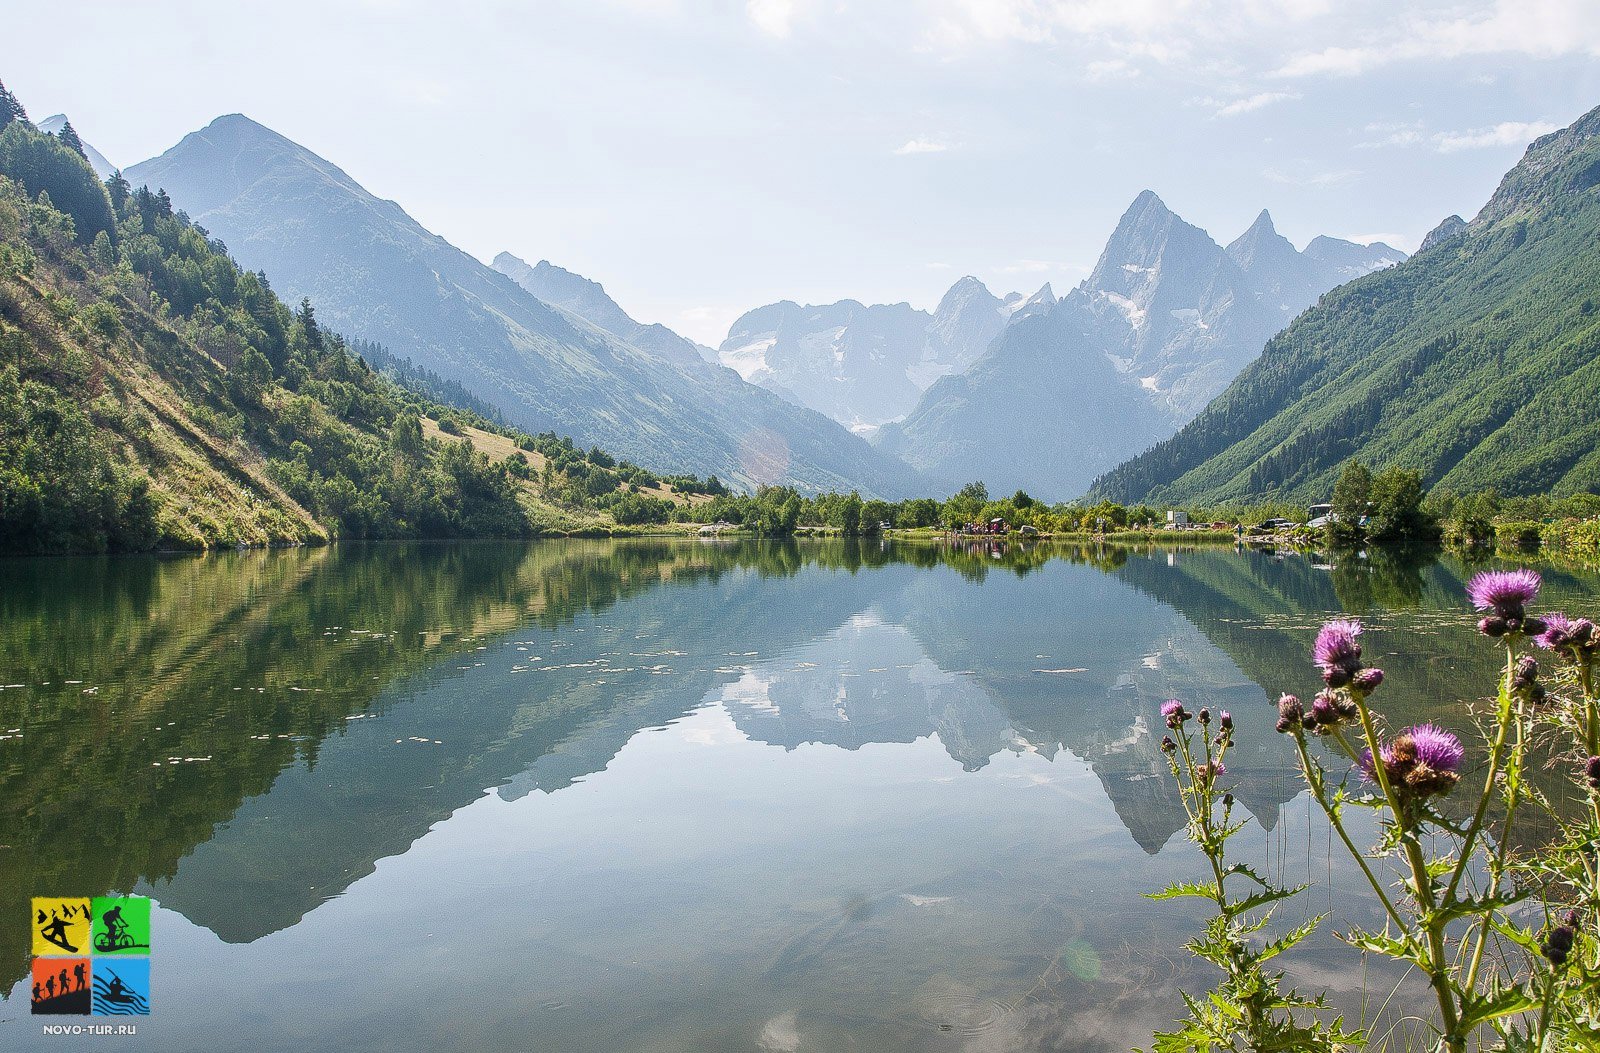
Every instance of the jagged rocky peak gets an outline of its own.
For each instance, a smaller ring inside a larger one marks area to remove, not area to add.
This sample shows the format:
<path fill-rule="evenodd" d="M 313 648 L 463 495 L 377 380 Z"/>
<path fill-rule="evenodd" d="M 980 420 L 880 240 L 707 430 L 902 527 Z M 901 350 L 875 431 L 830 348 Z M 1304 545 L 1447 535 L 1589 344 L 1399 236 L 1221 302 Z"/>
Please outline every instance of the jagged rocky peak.
<path fill-rule="evenodd" d="M 984 352 L 1005 325 L 1010 312 L 1005 301 L 993 294 L 981 280 L 967 275 L 954 283 L 941 299 L 928 326 L 922 361 L 935 365 L 934 375 L 924 377 L 912 375 L 919 387 L 926 388 L 939 375 L 963 371 Z"/>
<path fill-rule="evenodd" d="M 1465 232 L 1468 226 L 1466 222 L 1461 216 L 1452 214 L 1443 220 L 1424 237 L 1418 251 L 1426 251 L 1438 245 L 1451 240 Z"/>
<path fill-rule="evenodd" d="M 1277 231 L 1268 210 L 1263 209 L 1249 228 L 1224 249 L 1230 258 L 1248 273 L 1266 267 L 1279 267 L 1298 257 L 1299 253 L 1290 242 Z"/>
<path fill-rule="evenodd" d="M 1521 159 L 1505 176 L 1489 201 L 1472 221 L 1470 227 L 1480 228 L 1521 211 L 1529 210 L 1571 194 L 1589 192 L 1600 183 L 1600 162 L 1589 147 L 1600 135 L 1600 107 L 1596 107 L 1567 127 L 1534 140 Z"/>
<path fill-rule="evenodd" d="M 1002 305 L 1002 309 L 1009 320 L 1014 321 L 1045 312 L 1054 307 L 1058 301 L 1051 284 L 1047 282 L 1029 297 L 1016 292 L 1008 296 Z"/>
<path fill-rule="evenodd" d="M 601 328 L 626 337 L 638 325 L 607 293 L 600 283 L 543 260 L 534 266 L 508 252 L 502 252 L 493 259 L 493 268 L 511 279 L 544 302 L 572 311 Z"/>

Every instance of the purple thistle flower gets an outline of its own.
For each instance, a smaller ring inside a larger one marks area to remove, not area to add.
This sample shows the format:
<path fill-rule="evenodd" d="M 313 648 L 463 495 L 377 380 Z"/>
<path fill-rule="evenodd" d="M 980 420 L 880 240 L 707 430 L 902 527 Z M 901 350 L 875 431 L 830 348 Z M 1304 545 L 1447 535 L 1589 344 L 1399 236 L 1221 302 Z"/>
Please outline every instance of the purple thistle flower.
<path fill-rule="evenodd" d="M 1410 728 L 1406 732 L 1415 744 L 1417 761 L 1438 772 L 1458 773 L 1464 755 L 1464 748 L 1456 736 L 1430 723 Z"/>
<path fill-rule="evenodd" d="M 1467 583 L 1466 591 L 1474 606 L 1481 611 L 1493 610 L 1498 616 L 1508 619 L 1522 617 L 1524 607 L 1536 597 L 1542 584 L 1541 576 L 1533 570 L 1520 569 L 1511 571 L 1485 571 L 1477 574 Z"/>
<path fill-rule="evenodd" d="M 1170 699 L 1162 704 L 1160 711 L 1163 717 L 1170 718 L 1183 710 L 1183 703 L 1175 699 Z"/>
<path fill-rule="evenodd" d="M 1379 755 L 1389 785 L 1398 794 L 1424 797 L 1450 790 L 1459 778 L 1459 768 L 1464 756 L 1464 749 L 1456 736 L 1432 724 L 1425 724 L 1406 729 L 1390 742 L 1380 746 Z M 1365 780 L 1377 782 L 1373 757 L 1370 749 L 1363 751 L 1360 767 Z"/>
<path fill-rule="evenodd" d="M 1540 646 L 1549 650 L 1555 650 L 1565 646 L 1570 637 L 1573 623 L 1564 612 L 1552 612 L 1544 616 L 1545 631 L 1538 636 L 1535 642 Z"/>
<path fill-rule="evenodd" d="M 1358 663 L 1362 650 L 1356 639 L 1363 631 L 1360 622 L 1355 620 L 1335 620 L 1327 623 L 1320 629 L 1313 647 L 1314 662 L 1325 671 Z"/>

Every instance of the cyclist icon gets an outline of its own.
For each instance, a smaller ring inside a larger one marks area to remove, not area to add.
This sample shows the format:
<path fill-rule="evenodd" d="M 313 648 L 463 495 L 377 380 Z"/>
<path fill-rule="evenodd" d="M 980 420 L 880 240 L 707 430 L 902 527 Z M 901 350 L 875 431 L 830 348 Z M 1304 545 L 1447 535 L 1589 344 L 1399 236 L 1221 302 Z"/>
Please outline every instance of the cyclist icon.
<path fill-rule="evenodd" d="M 103 953 L 127 949 L 136 946 L 134 938 L 129 932 L 127 924 L 122 917 L 120 905 L 111 908 L 102 918 L 104 930 L 96 935 L 94 942 L 95 949 Z"/>

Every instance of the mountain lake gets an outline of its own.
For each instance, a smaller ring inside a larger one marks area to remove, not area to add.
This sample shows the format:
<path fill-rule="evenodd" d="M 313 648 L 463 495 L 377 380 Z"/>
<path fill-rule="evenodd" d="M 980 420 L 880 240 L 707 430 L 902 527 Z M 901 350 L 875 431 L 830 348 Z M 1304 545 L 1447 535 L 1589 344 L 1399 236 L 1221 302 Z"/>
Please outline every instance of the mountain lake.
<path fill-rule="evenodd" d="M 1394 726 L 1431 719 L 1459 732 L 1481 762 L 1468 706 L 1493 688 L 1498 654 L 1477 635 L 1461 586 L 1472 570 L 1451 556 L 1424 566 L 1218 548 L 643 540 L 370 545 L 164 557 L 0 560 L 0 1005 L 0 1047 L 31 1051 L 61 1044 L 29 1016 L 30 897 L 129 894 L 152 898 L 150 1007 L 127 1048 L 162 1050 L 763 1051 L 1128 1050 L 1181 1014 L 1179 991 L 1205 992 L 1218 975 L 1183 949 L 1207 916 L 1197 901 L 1152 902 L 1144 894 L 1203 873 L 1160 746 L 1164 700 L 1231 710 L 1239 730 L 1228 778 L 1252 822 L 1233 844 L 1262 872 L 1311 889 L 1279 907 L 1279 927 L 1331 912 L 1317 935 L 1282 961 L 1293 984 L 1330 991 L 1351 1025 L 1406 1029 L 1426 993 L 1339 943 L 1334 930 L 1380 919 L 1299 786 L 1291 744 L 1273 731 L 1279 692 L 1315 693 L 1310 643 L 1324 617 L 1347 612 L 1367 622 L 1367 659 L 1389 673 L 1375 701 Z M 1541 609 L 1600 612 L 1600 572 L 1546 563 Z M 1352 809 L 1359 837 L 1375 836 L 1365 809 Z"/>

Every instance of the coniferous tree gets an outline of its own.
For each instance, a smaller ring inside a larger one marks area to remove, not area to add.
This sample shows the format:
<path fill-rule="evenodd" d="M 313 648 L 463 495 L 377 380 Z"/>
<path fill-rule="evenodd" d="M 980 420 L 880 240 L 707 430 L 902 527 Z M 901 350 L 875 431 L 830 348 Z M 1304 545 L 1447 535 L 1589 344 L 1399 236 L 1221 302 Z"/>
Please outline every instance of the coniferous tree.
<path fill-rule="evenodd" d="M 121 216 L 128 201 L 131 193 L 130 185 L 118 169 L 104 182 L 116 215 Z"/>
<path fill-rule="evenodd" d="M 66 119 L 57 135 L 60 142 L 86 160 L 88 159 L 86 151 L 81 139 L 71 124 L 70 119 Z"/>
<path fill-rule="evenodd" d="M 14 122 L 27 122 L 28 118 L 24 109 L 15 96 L 0 82 L 0 130 Z"/>

